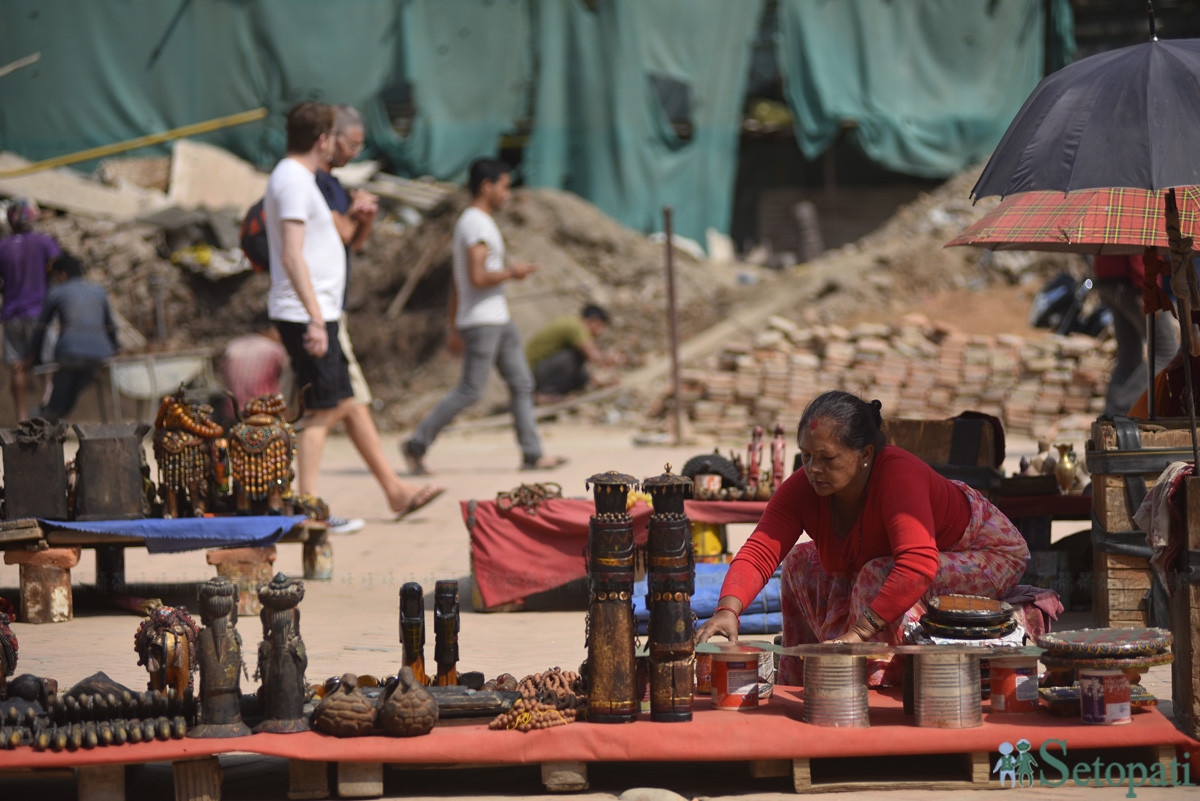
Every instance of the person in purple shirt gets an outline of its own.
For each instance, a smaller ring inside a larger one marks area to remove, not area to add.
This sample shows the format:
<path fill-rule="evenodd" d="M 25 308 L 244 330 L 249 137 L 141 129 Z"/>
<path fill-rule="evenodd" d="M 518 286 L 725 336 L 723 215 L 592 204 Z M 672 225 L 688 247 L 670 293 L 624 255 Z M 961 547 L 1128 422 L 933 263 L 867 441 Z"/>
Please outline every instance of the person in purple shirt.
<path fill-rule="evenodd" d="M 19 199 L 9 203 L 7 217 L 12 234 L 0 241 L 0 289 L 3 293 L 3 302 L 0 306 L 0 319 L 3 323 L 3 345 L 4 361 L 10 372 L 10 385 L 18 421 L 26 419 L 29 413 L 26 398 L 29 370 L 38 355 L 32 350 L 35 327 L 43 306 L 47 288 L 46 274 L 48 262 L 61 252 L 54 238 L 47 234 L 32 231 L 32 227 L 40 213 L 34 201 Z"/>

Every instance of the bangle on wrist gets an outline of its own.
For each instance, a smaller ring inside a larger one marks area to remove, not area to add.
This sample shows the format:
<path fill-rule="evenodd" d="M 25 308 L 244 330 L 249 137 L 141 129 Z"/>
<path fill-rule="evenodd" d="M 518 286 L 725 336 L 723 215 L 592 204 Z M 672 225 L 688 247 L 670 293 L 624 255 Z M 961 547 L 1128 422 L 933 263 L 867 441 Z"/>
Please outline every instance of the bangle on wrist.
<path fill-rule="evenodd" d="M 864 617 L 867 622 L 877 633 L 886 627 L 886 622 L 881 619 L 873 610 L 868 607 L 864 613 Z"/>
<path fill-rule="evenodd" d="M 729 606 L 725 605 L 718 605 L 714 611 L 713 615 L 723 610 L 728 611 L 734 614 L 736 623 L 740 628 L 740 614 Z"/>

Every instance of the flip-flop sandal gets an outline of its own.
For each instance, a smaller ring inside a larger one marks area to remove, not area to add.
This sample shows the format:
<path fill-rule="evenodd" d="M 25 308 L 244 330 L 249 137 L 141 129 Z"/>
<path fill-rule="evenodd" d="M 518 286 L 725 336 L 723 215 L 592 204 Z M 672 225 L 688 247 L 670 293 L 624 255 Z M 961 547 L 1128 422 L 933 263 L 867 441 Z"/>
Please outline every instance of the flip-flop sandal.
<path fill-rule="evenodd" d="M 445 487 L 425 486 L 418 490 L 405 509 L 398 514 L 395 520 L 399 521 L 426 506 L 445 492 Z"/>
<path fill-rule="evenodd" d="M 561 466 L 567 463 L 568 459 L 562 456 L 555 456 L 542 463 L 532 463 L 526 462 L 521 465 L 520 470 L 525 471 L 551 470 Z"/>

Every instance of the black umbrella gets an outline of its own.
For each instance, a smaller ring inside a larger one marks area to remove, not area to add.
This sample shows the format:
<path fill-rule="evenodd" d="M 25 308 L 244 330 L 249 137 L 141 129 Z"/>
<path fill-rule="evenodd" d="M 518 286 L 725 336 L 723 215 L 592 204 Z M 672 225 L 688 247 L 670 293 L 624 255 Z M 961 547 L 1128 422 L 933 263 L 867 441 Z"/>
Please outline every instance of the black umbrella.
<path fill-rule="evenodd" d="M 1200 290 L 1191 261 L 1192 240 L 1181 235 L 1175 188 L 1200 184 L 1200 39 L 1159 41 L 1155 34 L 1152 4 L 1148 2 L 1151 41 L 1082 59 L 1044 78 L 1025 102 L 998 145 L 971 193 L 974 198 L 1032 191 L 1060 191 L 1120 187 L 1163 191 L 1164 223 L 1170 250 L 1172 285 L 1178 300 L 1182 341 L 1193 356 L 1200 355 L 1200 337 L 1194 336 L 1190 309 L 1200 307 Z M 1192 431 L 1194 463 L 1200 467 L 1200 439 L 1197 435 L 1190 359 L 1184 358 L 1186 393 Z"/>
<path fill-rule="evenodd" d="M 1068 191 L 1093 188 L 1128 187 L 1155 190 L 1200 184 L 1200 39 L 1154 41 L 1087 57 L 1047 76 L 1036 87 L 1008 128 L 972 191 L 973 198 L 1042 190 Z"/>

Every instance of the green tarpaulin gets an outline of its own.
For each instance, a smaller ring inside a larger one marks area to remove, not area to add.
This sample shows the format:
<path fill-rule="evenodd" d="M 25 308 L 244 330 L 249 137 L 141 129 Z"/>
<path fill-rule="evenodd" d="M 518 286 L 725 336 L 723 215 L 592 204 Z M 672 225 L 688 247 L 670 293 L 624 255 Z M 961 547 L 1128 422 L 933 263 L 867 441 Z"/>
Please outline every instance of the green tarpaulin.
<path fill-rule="evenodd" d="M 831 146 L 844 129 L 872 160 L 898 172 L 927 177 L 946 177 L 988 156 L 1044 71 L 1046 10 L 1054 11 L 1055 35 L 1052 58 L 1058 63 L 1071 48 L 1068 0 L 779 0 L 779 61 L 798 144 L 806 157 L 814 159 Z"/>
<path fill-rule="evenodd" d="M 674 207 L 676 231 L 702 241 L 706 228 L 728 231 L 750 52 L 764 4 L 761 0 L 379 0 L 5 0 L 0 6 L 0 67 L 37 52 L 39 61 L 0 77 L 0 147 L 36 161 L 266 106 L 268 119 L 200 136 L 268 169 L 281 155 L 286 110 L 302 99 L 349 103 L 363 111 L 368 127 L 368 156 L 385 156 L 399 174 L 461 181 L 472 158 L 498 153 L 500 138 L 526 124 L 531 134 L 520 171 L 526 183 L 574 190 L 625 224 L 646 231 L 660 229 L 662 206 Z M 985 156 L 1042 73 L 1046 14 L 1060 44 L 1070 38 L 1070 10 L 1065 0 L 780 0 L 778 55 L 801 148 L 810 159 L 829 146 L 845 121 L 853 121 L 855 138 L 870 157 L 891 168 L 919 175 L 945 176 Z M 387 104 L 400 97 L 412 104 L 412 127 L 403 137 L 393 129 Z"/>

